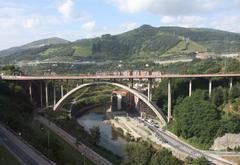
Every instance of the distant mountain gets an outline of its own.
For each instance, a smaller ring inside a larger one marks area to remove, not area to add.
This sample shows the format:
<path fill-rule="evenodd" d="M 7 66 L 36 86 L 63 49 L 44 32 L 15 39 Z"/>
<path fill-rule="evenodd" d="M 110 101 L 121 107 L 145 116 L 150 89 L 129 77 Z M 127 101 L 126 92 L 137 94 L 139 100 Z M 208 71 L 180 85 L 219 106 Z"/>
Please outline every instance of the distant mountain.
<path fill-rule="evenodd" d="M 52 38 L 44 39 L 32 42 L 22 46 L 20 47 L 24 49 L 37 48 L 45 46 L 51 45 L 66 44 L 71 42 L 69 41 L 67 41 L 67 40 L 55 37 Z"/>
<path fill-rule="evenodd" d="M 196 52 L 228 53 L 233 53 L 240 52 L 240 34 L 212 29 L 200 28 L 165 27 L 156 28 L 148 25 L 144 25 L 136 29 L 117 35 L 106 34 L 96 38 L 78 40 L 74 42 L 70 42 L 59 38 L 53 38 L 36 41 L 22 46 L 1 51 L 0 52 L 0 59 L 1 63 L 11 63 L 16 61 L 29 60 L 41 60 L 48 59 L 56 61 L 65 60 L 94 60 L 98 61 L 109 60 L 132 60 L 157 59 L 160 57 L 182 56 L 181 55 L 187 56 L 192 55 Z"/>

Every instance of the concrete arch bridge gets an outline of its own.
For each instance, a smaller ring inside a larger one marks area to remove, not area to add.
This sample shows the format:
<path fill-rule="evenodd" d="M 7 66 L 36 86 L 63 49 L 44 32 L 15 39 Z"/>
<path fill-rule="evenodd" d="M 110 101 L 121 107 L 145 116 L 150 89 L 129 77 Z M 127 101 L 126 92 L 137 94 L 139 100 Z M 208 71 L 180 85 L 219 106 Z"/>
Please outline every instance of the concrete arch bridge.
<path fill-rule="evenodd" d="M 125 85 L 119 83 L 113 82 L 93 82 L 91 83 L 82 84 L 82 85 L 76 87 L 67 93 L 54 105 L 53 110 L 55 111 L 59 109 L 64 103 L 65 99 L 66 100 L 72 95 L 81 89 L 89 86 L 100 85 L 110 85 L 119 87 L 128 91 L 133 94 L 144 102 L 156 115 L 162 124 L 165 125 L 167 121 L 166 117 L 162 111 L 151 101 L 146 96 L 134 89 Z"/>

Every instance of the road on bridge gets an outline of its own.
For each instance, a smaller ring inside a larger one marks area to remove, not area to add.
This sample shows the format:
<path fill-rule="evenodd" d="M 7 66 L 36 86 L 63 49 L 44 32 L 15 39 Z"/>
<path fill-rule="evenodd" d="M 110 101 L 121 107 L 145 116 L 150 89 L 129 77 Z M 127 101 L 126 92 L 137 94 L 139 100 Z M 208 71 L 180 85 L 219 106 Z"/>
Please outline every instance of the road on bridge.
<path fill-rule="evenodd" d="M 151 78 L 149 79 L 162 78 L 205 78 L 224 77 L 240 77 L 240 74 L 234 74 L 228 73 L 230 74 L 224 74 L 220 73 L 218 74 L 171 74 L 151 75 L 94 75 L 96 74 L 88 75 L 67 75 L 45 76 L 16 76 L 6 75 L 2 75 L 0 79 L 5 80 L 27 81 L 42 80 L 71 80 L 90 79 L 146 79 Z"/>

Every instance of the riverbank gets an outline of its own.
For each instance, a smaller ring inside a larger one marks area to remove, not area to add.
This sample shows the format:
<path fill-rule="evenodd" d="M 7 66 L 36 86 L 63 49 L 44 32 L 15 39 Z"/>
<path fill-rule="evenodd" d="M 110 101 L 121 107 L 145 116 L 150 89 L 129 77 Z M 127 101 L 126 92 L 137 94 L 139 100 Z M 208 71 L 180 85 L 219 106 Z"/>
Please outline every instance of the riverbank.
<path fill-rule="evenodd" d="M 138 140 L 142 141 L 146 141 L 150 143 L 153 147 L 157 149 L 166 148 L 171 150 L 174 156 L 178 158 L 179 159 L 184 161 L 185 159 L 188 155 L 180 152 L 174 148 L 169 146 L 167 142 L 159 140 L 155 135 L 155 133 L 148 129 L 144 124 L 145 123 L 141 123 L 135 118 L 134 118 L 123 116 L 115 116 L 115 118 L 114 119 L 110 119 L 109 121 L 112 125 L 117 126 L 117 128 L 122 130 L 126 130 L 128 135 L 129 133 L 132 137 L 136 136 L 136 135 L 140 137 Z"/>
<path fill-rule="evenodd" d="M 92 109 L 104 106 L 110 106 L 111 103 L 109 102 L 107 103 L 103 103 L 95 105 L 96 104 L 92 105 L 89 105 L 84 107 L 79 110 L 72 110 L 71 114 L 71 118 L 72 117 L 76 119 L 88 111 Z"/>
<path fill-rule="evenodd" d="M 53 123 L 47 119 L 43 117 L 39 116 L 35 118 L 37 119 L 36 120 L 41 123 L 46 127 L 56 134 L 61 137 L 70 145 L 78 151 L 83 155 L 87 157 L 88 159 L 92 161 L 96 164 L 109 165 L 113 165 L 109 161 L 102 157 L 82 143 L 75 138 L 70 135 L 66 132 Z"/>
<path fill-rule="evenodd" d="M 78 123 L 75 118 L 69 118 L 68 113 L 63 111 L 58 111 L 54 112 L 50 109 L 48 109 L 48 110 L 44 112 L 44 116 L 52 122 L 56 124 L 57 126 L 61 128 L 75 138 L 76 138 L 87 146 L 94 150 L 94 151 L 102 156 L 107 159 L 114 164 L 121 164 L 121 158 L 118 156 L 109 151 L 103 147 L 101 146 L 92 144 L 90 138 L 91 138 L 88 132 L 80 125 Z"/>

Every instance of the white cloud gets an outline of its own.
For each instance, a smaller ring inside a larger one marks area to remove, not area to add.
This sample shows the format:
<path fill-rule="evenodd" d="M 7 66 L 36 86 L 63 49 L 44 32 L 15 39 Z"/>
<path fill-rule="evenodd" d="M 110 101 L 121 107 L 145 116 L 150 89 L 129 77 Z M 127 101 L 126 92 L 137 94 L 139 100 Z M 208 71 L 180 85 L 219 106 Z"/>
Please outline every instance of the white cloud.
<path fill-rule="evenodd" d="M 193 13 L 197 13 L 206 12 L 212 11 L 218 8 L 221 0 L 210 0 L 212 1 L 206 0 L 155 0 L 107 0 L 107 2 L 115 6 L 120 10 L 125 12 L 134 13 L 141 12 L 145 12 L 162 15 L 185 15 Z"/>
<path fill-rule="evenodd" d="M 60 13 L 66 18 L 70 18 L 70 16 L 72 12 L 73 5 L 73 1 L 71 0 L 65 0 L 63 4 L 61 4 L 58 8 L 59 13 Z"/>
<path fill-rule="evenodd" d="M 163 16 L 161 20 L 162 22 L 163 23 L 168 25 L 174 23 L 175 19 L 176 20 L 174 17 L 168 16 Z"/>
<path fill-rule="evenodd" d="M 37 27 L 40 23 L 40 19 L 38 18 L 28 18 L 24 20 L 23 23 L 23 27 L 26 28 L 32 28 Z"/>
<path fill-rule="evenodd" d="M 201 27 L 205 26 L 207 20 L 205 18 L 198 16 L 175 16 L 177 17 L 169 16 L 163 16 L 161 20 L 163 24 L 170 26 L 176 26 L 193 27 Z"/>
<path fill-rule="evenodd" d="M 145 10 L 153 0 L 108 0 L 108 2 L 113 4 L 113 5 L 117 6 L 118 9 L 122 11 L 133 13 L 134 13 Z"/>
<path fill-rule="evenodd" d="M 94 27 L 95 29 L 96 23 L 93 21 L 89 21 L 91 22 L 87 22 L 81 25 L 81 28 L 86 31 L 93 31 Z"/>
<path fill-rule="evenodd" d="M 240 33 L 240 16 L 229 16 L 227 17 L 223 17 L 222 16 L 221 21 L 217 20 L 214 21 L 209 24 L 210 27 L 223 30 L 229 31 L 236 32 Z"/>

